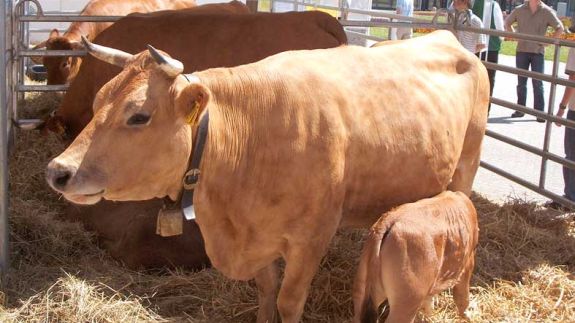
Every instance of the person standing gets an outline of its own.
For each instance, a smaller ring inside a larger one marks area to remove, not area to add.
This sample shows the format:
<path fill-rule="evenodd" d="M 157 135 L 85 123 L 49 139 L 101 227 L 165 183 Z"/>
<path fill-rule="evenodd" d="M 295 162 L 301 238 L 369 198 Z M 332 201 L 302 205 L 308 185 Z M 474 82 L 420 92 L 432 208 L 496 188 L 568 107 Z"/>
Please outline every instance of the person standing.
<path fill-rule="evenodd" d="M 455 34 L 457 38 L 464 48 L 473 53 L 479 56 L 479 53 L 487 46 L 486 37 L 484 34 L 467 31 L 457 30 Z M 471 12 L 471 6 L 472 8 L 471 0 L 455 0 L 452 4 L 455 9 L 460 13 L 457 17 L 459 25 L 468 25 L 475 28 L 483 28 L 483 24 L 480 18 Z"/>
<path fill-rule="evenodd" d="M 502 11 L 497 1 L 493 0 L 476 0 L 473 5 L 472 12 L 477 16 L 482 19 L 483 25 L 487 28 L 503 31 L 504 29 L 504 20 Z M 480 58 L 481 60 L 494 63 L 498 63 L 498 58 L 502 40 L 500 36 L 491 36 L 487 35 L 488 50 L 481 53 Z M 494 95 L 493 94 L 496 70 L 492 69 L 487 69 L 490 83 L 490 96 Z M 488 111 L 490 111 L 491 103 L 489 105 Z"/>
<path fill-rule="evenodd" d="M 558 37 L 562 34 L 564 29 L 562 24 L 553 9 L 546 5 L 540 0 L 529 0 L 512 11 L 505 21 L 505 30 L 510 31 L 540 36 L 545 36 L 548 27 L 552 27 L 554 31 L 553 37 Z M 516 67 L 527 70 L 531 67 L 532 72 L 544 73 L 544 60 L 545 46 L 544 44 L 531 41 L 518 40 L 516 59 Z M 541 80 L 532 79 L 533 90 L 534 94 L 534 108 L 539 111 L 544 111 L 544 92 L 543 85 Z M 527 86 L 527 78 L 522 76 L 518 76 L 517 95 L 517 105 L 526 106 Z M 524 113 L 516 110 L 511 116 L 512 118 L 523 117 Z M 517 30 L 513 30 L 512 24 L 517 22 Z M 537 118 L 538 123 L 546 121 L 541 118 Z"/>
<path fill-rule="evenodd" d="M 566 117 L 568 120 L 575 121 L 575 88 L 570 87 L 566 87 L 562 100 L 559 104 L 559 108 L 557 112 L 557 117 L 562 117 L 568 109 Z M 564 190 L 564 197 L 574 202 L 575 202 L 575 170 L 565 166 L 563 166 Z M 566 126 L 564 137 L 564 148 L 566 159 L 573 161 L 575 161 L 575 129 Z M 565 73 L 569 76 L 569 80 L 575 81 L 575 48 L 570 48 L 569 50 Z M 551 201 L 544 206 L 560 210 L 565 209 L 559 203 Z"/>
<path fill-rule="evenodd" d="M 409 17 L 413 17 L 413 0 L 397 0 L 396 9 L 396 14 Z M 408 39 L 412 38 L 413 33 L 413 29 L 408 27 L 398 27 L 396 30 L 396 39 L 401 40 Z"/>

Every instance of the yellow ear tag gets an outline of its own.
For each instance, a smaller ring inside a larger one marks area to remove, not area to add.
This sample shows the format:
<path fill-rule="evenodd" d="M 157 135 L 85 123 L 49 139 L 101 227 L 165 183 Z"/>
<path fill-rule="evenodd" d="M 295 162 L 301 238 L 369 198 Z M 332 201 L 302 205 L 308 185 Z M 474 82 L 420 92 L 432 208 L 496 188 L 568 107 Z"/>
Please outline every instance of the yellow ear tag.
<path fill-rule="evenodd" d="M 196 119 L 197 116 L 199 111 L 199 104 L 196 100 L 196 102 L 194 102 L 194 107 L 193 107 L 191 112 L 190 113 L 186 118 L 186 123 L 192 125 Z"/>

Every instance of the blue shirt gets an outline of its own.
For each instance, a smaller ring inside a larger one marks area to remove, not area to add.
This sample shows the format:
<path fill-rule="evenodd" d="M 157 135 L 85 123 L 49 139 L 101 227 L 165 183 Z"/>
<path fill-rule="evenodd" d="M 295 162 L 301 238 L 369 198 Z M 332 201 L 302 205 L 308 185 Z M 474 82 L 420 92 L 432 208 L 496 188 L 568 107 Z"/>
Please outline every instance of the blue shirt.
<path fill-rule="evenodd" d="M 412 17 L 413 15 L 413 0 L 397 0 L 396 10 L 397 9 L 399 9 L 401 15 L 406 16 Z"/>

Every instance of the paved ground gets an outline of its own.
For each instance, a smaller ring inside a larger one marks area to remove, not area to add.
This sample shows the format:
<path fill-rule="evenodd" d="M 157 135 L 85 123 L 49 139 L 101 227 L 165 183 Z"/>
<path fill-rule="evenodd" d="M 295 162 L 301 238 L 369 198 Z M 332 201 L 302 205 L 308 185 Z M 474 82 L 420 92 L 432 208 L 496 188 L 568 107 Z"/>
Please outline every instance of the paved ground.
<path fill-rule="evenodd" d="M 541 164 L 541 158 L 486 136 L 481 159 L 536 184 L 538 183 Z M 527 115 L 523 118 L 515 119 L 510 118 L 512 110 L 498 106 L 492 105 L 488 123 L 488 129 L 511 137 L 537 147 L 543 147 L 545 124 L 536 122 L 533 116 Z M 529 200 L 546 201 L 546 198 L 485 169 L 480 168 L 474 186 L 474 190 L 493 200 L 502 201 L 511 196 L 524 198 Z M 516 94 L 517 76 L 508 73 L 497 72 L 494 93 L 494 97 L 509 101 L 516 102 Z M 558 194 L 562 194 L 563 186 L 561 166 L 553 162 L 548 162 L 547 171 L 546 188 Z M 563 146 L 563 140 L 564 128 L 553 125 L 550 151 L 564 157 Z M 500 64 L 515 66 L 515 57 L 500 55 Z M 528 80 L 528 93 L 527 106 L 532 107 L 533 100 L 531 82 Z M 564 90 L 563 86 L 558 86 L 555 101 L 556 107 L 561 100 Z M 550 91 L 550 84 L 544 81 L 546 102 L 546 110 Z M 550 74 L 552 70 L 552 62 L 546 61 L 545 73 Z M 561 77 L 565 77 L 563 62 L 559 69 Z"/>

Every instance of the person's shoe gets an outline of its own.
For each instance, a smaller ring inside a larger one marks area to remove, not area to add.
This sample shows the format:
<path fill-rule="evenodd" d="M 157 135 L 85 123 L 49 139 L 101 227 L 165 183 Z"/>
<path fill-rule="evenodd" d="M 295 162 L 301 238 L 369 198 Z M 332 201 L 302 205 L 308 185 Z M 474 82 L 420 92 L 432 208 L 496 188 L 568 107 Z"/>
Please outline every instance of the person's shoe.
<path fill-rule="evenodd" d="M 545 119 L 541 118 L 537 118 L 536 121 L 540 123 L 544 123 L 545 121 Z"/>
<path fill-rule="evenodd" d="M 525 115 L 524 113 L 519 111 L 515 111 L 511 116 L 511 118 L 519 118 L 524 116 Z"/>

